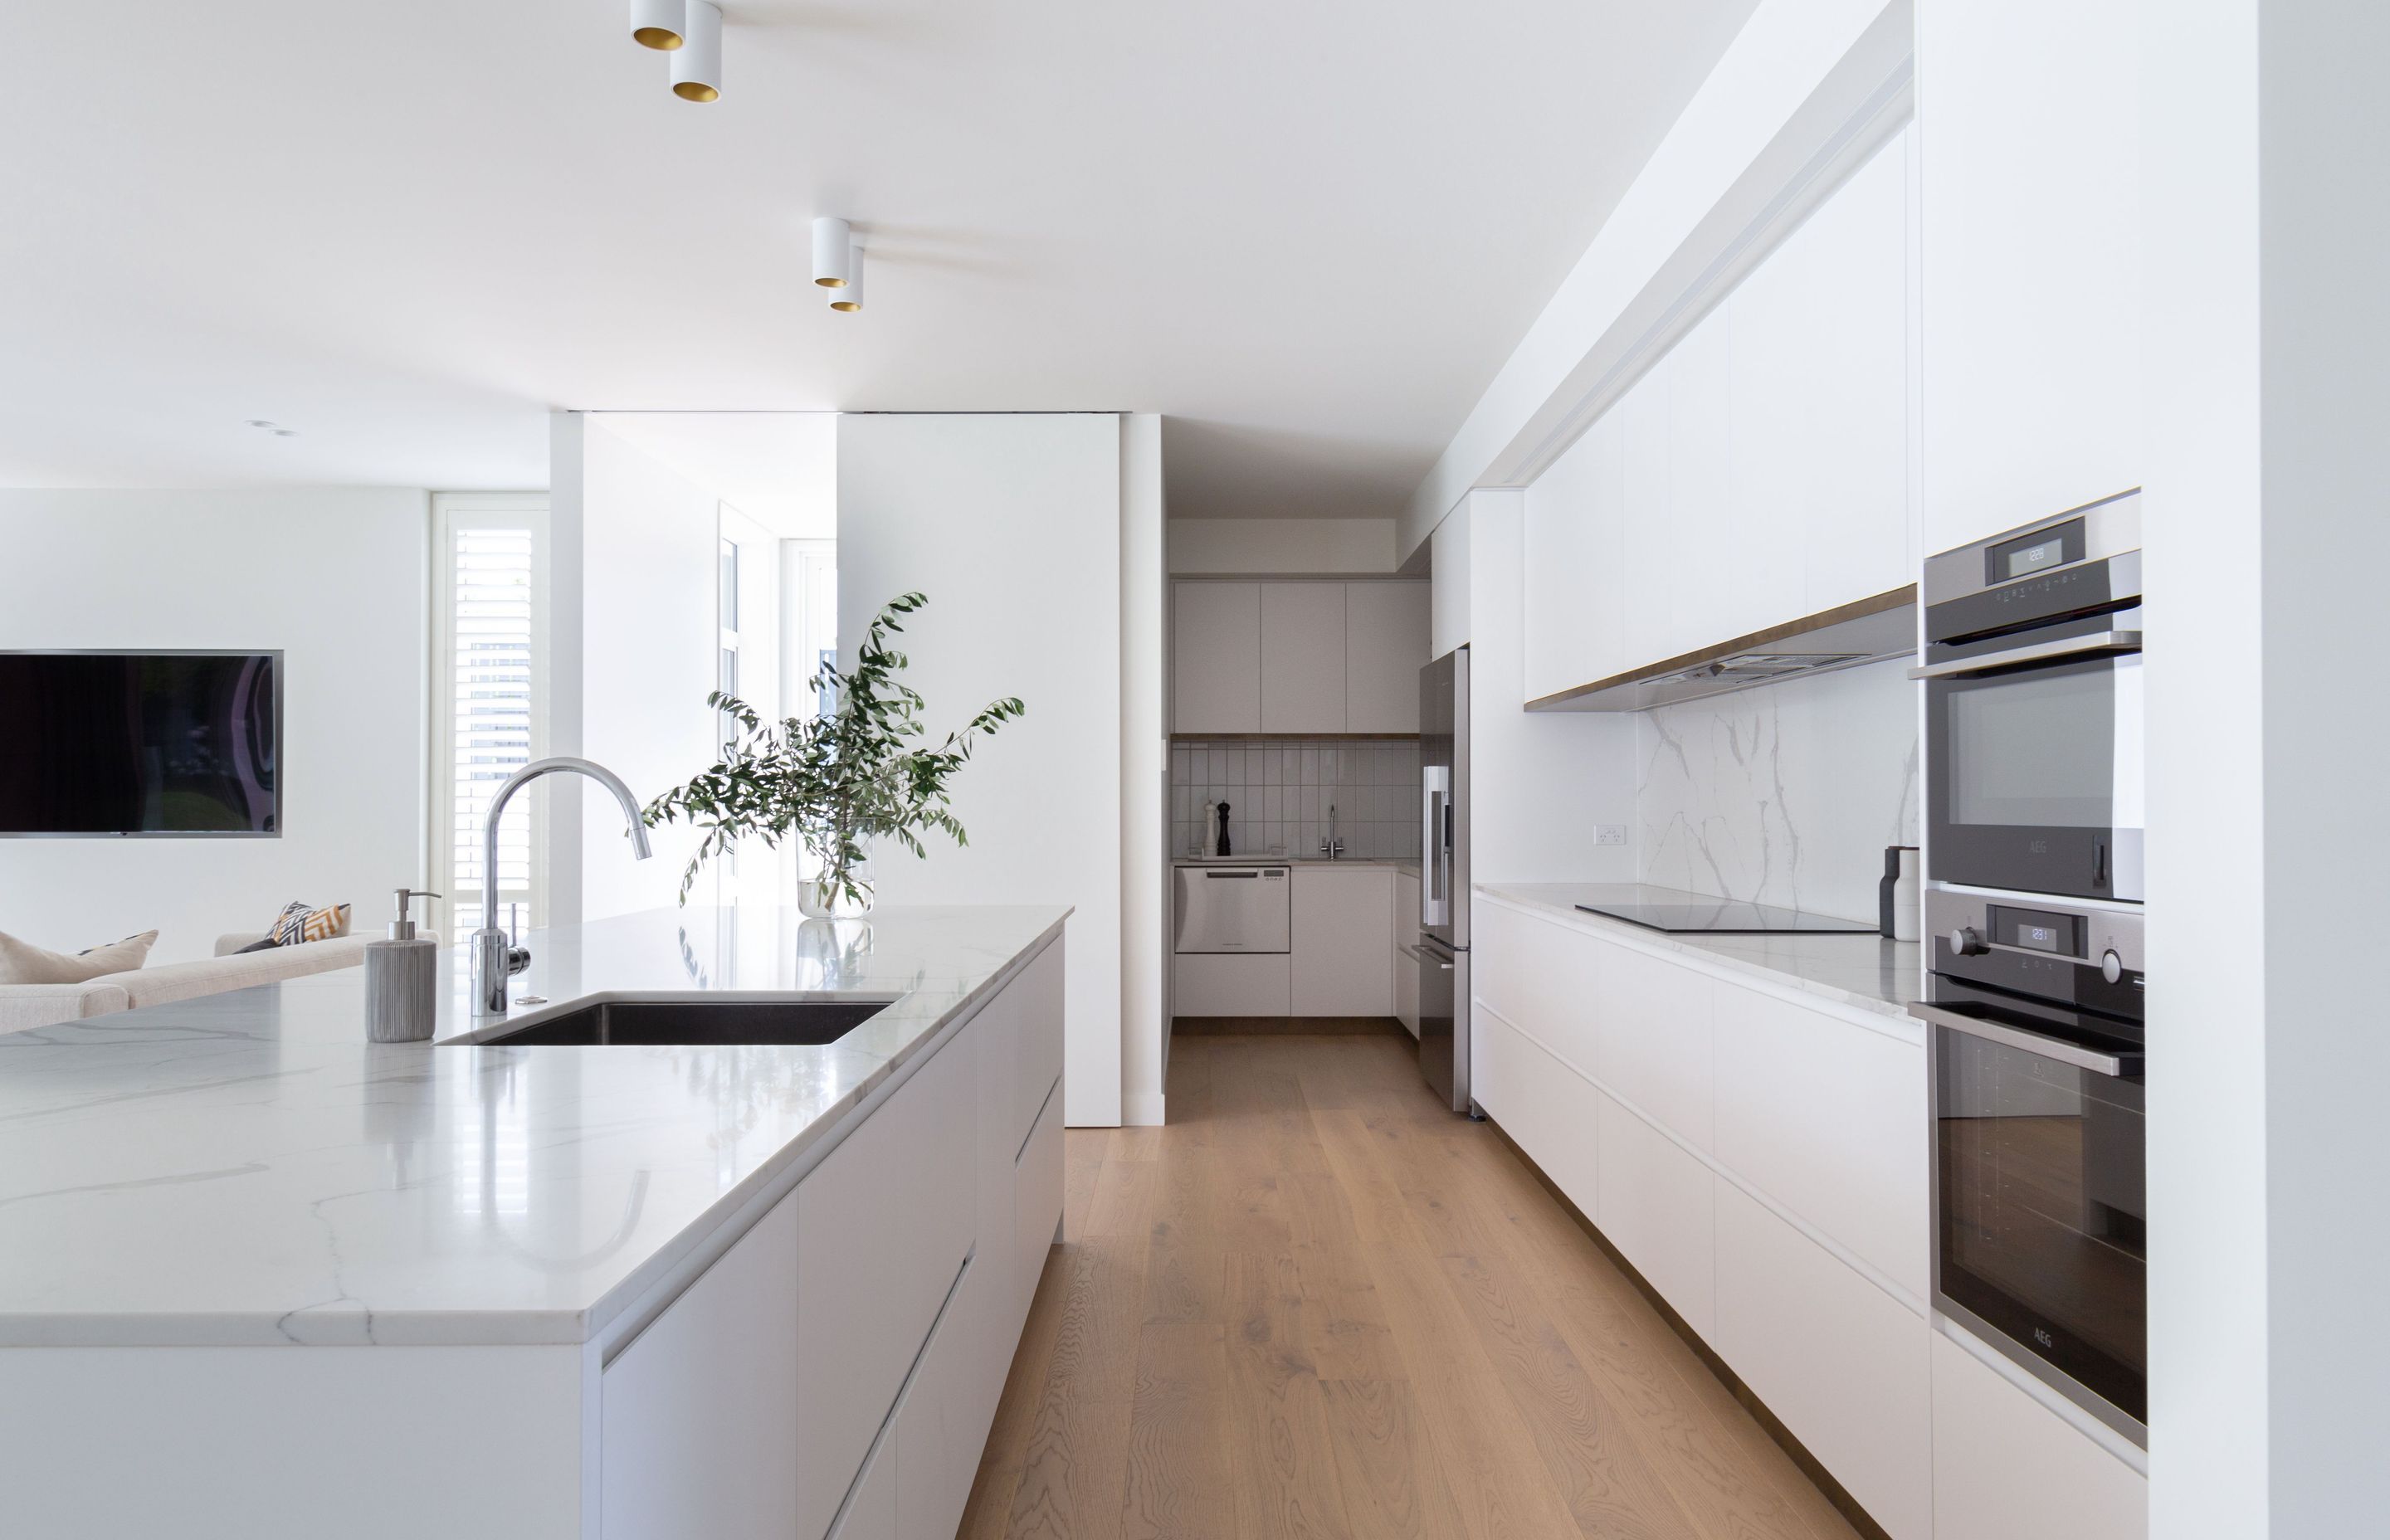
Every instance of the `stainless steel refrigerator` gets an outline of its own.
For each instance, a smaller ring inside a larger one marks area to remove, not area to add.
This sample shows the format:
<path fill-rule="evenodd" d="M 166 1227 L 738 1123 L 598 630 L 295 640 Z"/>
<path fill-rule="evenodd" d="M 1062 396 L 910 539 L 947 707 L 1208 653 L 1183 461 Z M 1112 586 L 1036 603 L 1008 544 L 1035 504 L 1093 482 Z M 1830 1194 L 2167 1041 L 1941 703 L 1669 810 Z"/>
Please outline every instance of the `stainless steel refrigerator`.
<path fill-rule="evenodd" d="M 1431 661 L 1421 672 L 1422 845 L 1420 944 L 1418 950 L 1420 1064 L 1425 1080 L 1456 1112 L 1473 1112 L 1471 1079 L 1469 650 L 1464 647 Z"/>

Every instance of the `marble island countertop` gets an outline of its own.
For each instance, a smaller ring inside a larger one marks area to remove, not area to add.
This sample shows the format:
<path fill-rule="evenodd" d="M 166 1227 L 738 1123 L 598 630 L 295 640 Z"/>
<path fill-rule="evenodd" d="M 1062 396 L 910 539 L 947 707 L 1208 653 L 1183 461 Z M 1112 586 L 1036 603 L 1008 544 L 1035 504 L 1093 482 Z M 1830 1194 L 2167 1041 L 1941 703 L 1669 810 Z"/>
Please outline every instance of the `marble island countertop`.
<path fill-rule="evenodd" d="M 1636 898 L 1645 891 L 1634 884 L 1542 883 L 1474 885 L 1481 893 L 1658 950 L 1691 956 L 1795 987 L 1827 1000 L 1899 1020 L 1905 1031 L 1918 1030 L 1906 1009 L 1908 1002 L 1921 998 L 1921 948 L 1918 943 L 1886 941 L 1874 934 L 1666 932 L 1575 908 L 1575 905 Z"/>
<path fill-rule="evenodd" d="M 510 1046 L 472 1045 L 461 947 L 443 952 L 439 1042 L 368 1044 L 359 968 L 0 1037 L 0 1346 L 585 1342 L 822 1139 L 843 1115 L 1060 930 L 1069 910 L 1026 907 L 888 908 L 868 921 L 868 942 L 776 908 L 661 910 L 528 935 L 534 960 L 515 989 L 561 1007 L 585 996 L 889 995 L 896 1002 L 830 1046 Z"/>

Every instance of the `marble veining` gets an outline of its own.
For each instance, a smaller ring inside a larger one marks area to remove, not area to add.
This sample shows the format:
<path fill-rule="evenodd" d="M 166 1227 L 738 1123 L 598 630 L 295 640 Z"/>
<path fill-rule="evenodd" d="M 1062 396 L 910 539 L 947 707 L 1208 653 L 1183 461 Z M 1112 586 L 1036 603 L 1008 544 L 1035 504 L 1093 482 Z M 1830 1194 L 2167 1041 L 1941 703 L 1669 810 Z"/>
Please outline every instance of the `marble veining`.
<path fill-rule="evenodd" d="M 1580 903 L 1615 902 L 1634 895 L 1632 884 L 1548 883 L 1541 884 L 1477 884 L 1475 891 L 1490 898 L 1560 918 L 1573 926 L 1654 951 L 1690 956 L 1792 987 L 1826 1001 L 1895 1020 L 1900 1036 L 1921 1037 L 1921 1026 L 1907 1013 L 1907 1003 L 1921 998 L 1922 952 L 1919 943 L 1889 942 L 1872 934 L 1705 934 L 1664 932 L 1574 908 Z"/>
<path fill-rule="evenodd" d="M 664 910 L 531 934 L 534 961 L 516 990 L 564 1004 L 587 995 L 893 994 L 896 1002 L 831 1046 L 482 1046 L 461 1042 L 471 1030 L 460 949 L 443 954 L 439 1042 L 379 1046 L 366 1040 L 362 970 L 355 969 L 0 1037 L 0 1345 L 558 1343 L 586 1341 L 820 1139 L 846 1111 L 1063 926 L 1067 909 L 1025 907 L 893 908 L 836 930 L 776 908 Z"/>
<path fill-rule="evenodd" d="M 1865 919 L 1874 917 L 1884 846 L 1918 844 L 1920 824 L 1917 696 L 1897 660 L 1638 713 L 1638 876 L 1647 883 Z"/>

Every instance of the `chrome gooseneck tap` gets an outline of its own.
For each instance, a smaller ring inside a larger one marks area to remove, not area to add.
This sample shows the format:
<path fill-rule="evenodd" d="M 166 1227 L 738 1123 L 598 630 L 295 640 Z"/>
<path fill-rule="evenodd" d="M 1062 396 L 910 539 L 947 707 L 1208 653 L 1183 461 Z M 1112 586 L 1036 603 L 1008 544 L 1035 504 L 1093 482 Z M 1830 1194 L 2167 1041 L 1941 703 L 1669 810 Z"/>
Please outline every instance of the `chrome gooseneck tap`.
<path fill-rule="evenodd" d="M 529 966 L 529 949 L 510 944 L 508 933 L 498 928 L 497 849 L 499 825 L 508 802 L 520 788 L 545 775 L 567 771 L 587 776 L 613 793 L 626 817 L 635 858 L 648 860 L 652 853 L 636 799 L 618 776 L 591 761 L 573 757 L 553 757 L 529 764 L 503 782 L 488 807 L 482 832 L 482 925 L 471 936 L 471 980 L 473 1012 L 476 1017 L 504 1016 L 508 1009 L 508 980 Z"/>

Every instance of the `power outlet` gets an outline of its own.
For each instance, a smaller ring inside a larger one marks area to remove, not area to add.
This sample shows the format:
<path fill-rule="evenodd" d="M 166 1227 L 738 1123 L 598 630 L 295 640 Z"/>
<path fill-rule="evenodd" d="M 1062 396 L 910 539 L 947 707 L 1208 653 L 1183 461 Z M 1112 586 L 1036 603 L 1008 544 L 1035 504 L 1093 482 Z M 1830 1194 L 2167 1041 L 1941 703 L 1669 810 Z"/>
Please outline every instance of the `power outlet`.
<path fill-rule="evenodd" d="M 1623 846 L 1628 843 L 1628 827 L 1622 825 L 1599 825 L 1597 828 L 1597 844 L 1602 846 Z"/>

